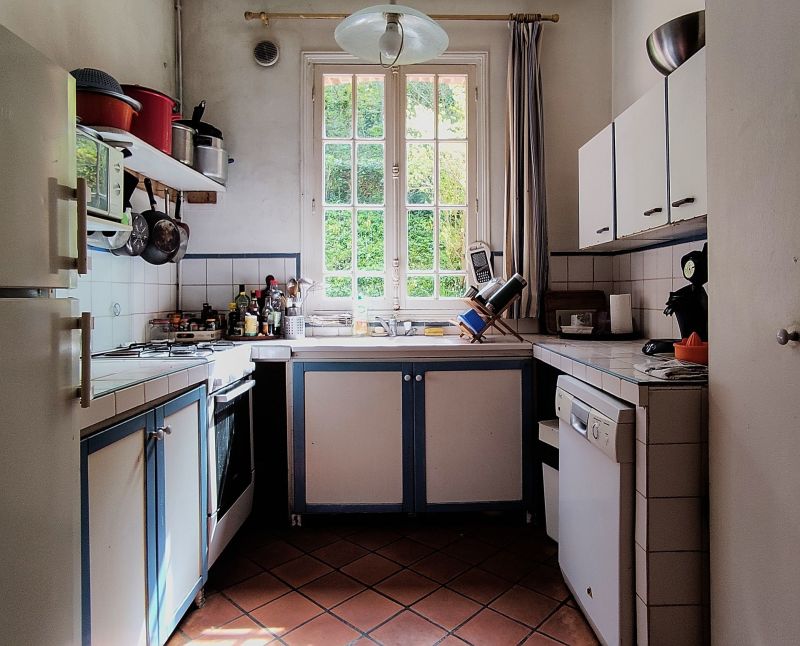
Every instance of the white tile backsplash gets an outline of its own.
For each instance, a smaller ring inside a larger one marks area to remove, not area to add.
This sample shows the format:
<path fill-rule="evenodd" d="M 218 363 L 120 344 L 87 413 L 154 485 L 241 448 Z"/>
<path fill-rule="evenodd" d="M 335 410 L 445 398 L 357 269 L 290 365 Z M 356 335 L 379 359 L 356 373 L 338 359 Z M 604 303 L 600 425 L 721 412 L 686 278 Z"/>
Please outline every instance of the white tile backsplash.
<path fill-rule="evenodd" d="M 199 259 L 187 258 L 181 261 L 181 271 L 182 285 L 200 285 L 204 286 L 207 284 L 206 263 L 206 259 Z"/>
<path fill-rule="evenodd" d="M 260 284 L 263 279 L 259 271 L 259 259 L 255 258 L 233 258 L 233 284 Z"/>
<path fill-rule="evenodd" d="M 567 271 L 567 257 L 563 256 L 554 256 L 550 257 L 549 272 L 550 283 L 563 282 L 567 282 L 568 278 Z"/>
<path fill-rule="evenodd" d="M 229 258 L 218 259 L 220 258 L 211 258 L 207 260 L 207 285 L 231 285 L 233 282 L 233 260 Z"/>
<path fill-rule="evenodd" d="M 285 263 L 283 258 L 262 258 L 258 260 L 259 268 L 258 279 L 259 283 L 263 281 L 267 275 L 273 275 L 279 283 L 285 283 L 287 278 Z"/>
<path fill-rule="evenodd" d="M 613 279 L 613 272 L 612 267 L 613 261 L 613 257 L 609 256 L 596 256 L 594 259 L 594 276 L 593 280 L 596 282 L 611 282 Z"/>
<path fill-rule="evenodd" d="M 593 265 L 593 257 L 588 255 L 568 256 L 568 282 L 589 282 L 594 280 Z"/>

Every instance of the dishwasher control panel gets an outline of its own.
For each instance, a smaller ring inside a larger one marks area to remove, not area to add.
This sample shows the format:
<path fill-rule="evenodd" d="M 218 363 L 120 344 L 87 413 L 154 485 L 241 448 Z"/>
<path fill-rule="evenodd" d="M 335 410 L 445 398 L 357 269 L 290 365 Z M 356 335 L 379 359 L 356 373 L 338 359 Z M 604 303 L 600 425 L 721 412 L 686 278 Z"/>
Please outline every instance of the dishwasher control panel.
<path fill-rule="evenodd" d="M 632 443 L 633 425 L 616 423 L 594 410 L 591 410 L 588 419 L 586 436 L 588 441 L 604 452 L 610 458 L 616 462 L 624 463 L 633 461 L 633 450 Z"/>

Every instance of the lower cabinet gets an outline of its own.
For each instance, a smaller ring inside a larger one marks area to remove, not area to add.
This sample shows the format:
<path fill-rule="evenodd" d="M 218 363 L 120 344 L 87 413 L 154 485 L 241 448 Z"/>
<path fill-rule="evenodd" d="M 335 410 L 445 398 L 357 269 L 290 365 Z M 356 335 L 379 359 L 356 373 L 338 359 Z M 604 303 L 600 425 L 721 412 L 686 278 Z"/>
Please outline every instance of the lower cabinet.
<path fill-rule="evenodd" d="M 159 407 L 90 436 L 81 442 L 83 591 L 83 640 L 85 644 L 164 644 L 205 582 L 207 575 L 206 507 L 207 485 L 206 438 L 206 390 L 203 385 Z"/>
<path fill-rule="evenodd" d="M 299 362 L 294 364 L 294 513 L 366 511 L 402 512 L 468 509 L 523 509 L 530 480 L 526 459 L 528 438 L 525 429 L 531 425 L 531 361 L 511 359 L 507 360 L 406 362 Z"/>

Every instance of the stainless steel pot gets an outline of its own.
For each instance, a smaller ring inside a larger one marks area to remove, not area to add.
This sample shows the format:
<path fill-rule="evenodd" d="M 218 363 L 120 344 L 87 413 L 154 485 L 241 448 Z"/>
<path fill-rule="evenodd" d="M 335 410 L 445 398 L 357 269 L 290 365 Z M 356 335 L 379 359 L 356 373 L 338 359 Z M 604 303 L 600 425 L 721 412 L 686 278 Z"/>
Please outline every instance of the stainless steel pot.
<path fill-rule="evenodd" d="M 221 184 L 225 185 L 228 177 L 228 164 L 233 163 L 233 159 L 229 159 L 226 149 L 218 148 L 208 145 L 199 145 L 195 147 L 195 153 L 194 168 L 203 174 Z"/>
<path fill-rule="evenodd" d="M 193 166 L 194 162 L 194 147 L 196 134 L 196 130 L 192 127 L 176 122 L 172 122 L 172 157 L 189 166 Z"/>
<path fill-rule="evenodd" d="M 222 137 L 218 137 L 205 134 L 198 134 L 195 139 L 196 146 L 209 146 L 214 148 L 221 149 L 224 147 L 224 142 Z"/>

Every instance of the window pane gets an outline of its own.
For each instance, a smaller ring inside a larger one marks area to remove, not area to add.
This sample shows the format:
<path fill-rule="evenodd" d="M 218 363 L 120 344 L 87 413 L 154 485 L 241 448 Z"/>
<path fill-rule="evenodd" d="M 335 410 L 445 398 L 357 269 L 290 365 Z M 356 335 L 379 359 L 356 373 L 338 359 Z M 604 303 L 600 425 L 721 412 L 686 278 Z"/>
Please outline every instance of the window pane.
<path fill-rule="evenodd" d="M 440 277 L 440 286 L 439 284 L 440 297 L 445 298 L 460 298 L 465 292 L 465 276 L 458 276 L 448 275 Z"/>
<path fill-rule="evenodd" d="M 350 210 L 334 210 L 326 209 L 324 219 L 324 267 L 326 271 L 339 271 L 350 270 L 352 265 L 352 223 Z"/>
<path fill-rule="evenodd" d="M 357 203 L 362 204 L 373 204 L 382 205 L 384 201 L 384 146 L 380 143 L 372 144 L 357 144 L 356 148 L 357 162 Z"/>
<path fill-rule="evenodd" d="M 357 215 L 357 266 L 358 270 L 379 271 L 384 270 L 384 215 L 382 210 L 358 210 Z"/>
<path fill-rule="evenodd" d="M 325 143 L 324 148 L 325 186 L 325 202 L 329 204 L 350 204 L 352 197 L 351 183 L 352 179 L 352 148 L 349 143 L 341 144 Z"/>
<path fill-rule="evenodd" d="M 438 138 L 443 139 L 466 139 L 466 115 L 467 103 L 466 99 L 467 87 L 467 77 L 463 75 L 439 77 L 438 111 Z"/>
<path fill-rule="evenodd" d="M 467 144 L 459 142 L 444 142 L 439 145 L 439 203 L 445 205 L 461 205 L 466 203 Z"/>
<path fill-rule="evenodd" d="M 407 280 L 407 293 L 409 297 L 433 297 L 434 293 L 434 281 L 433 276 L 409 276 Z"/>
<path fill-rule="evenodd" d="M 434 135 L 434 75 L 408 75 L 407 79 L 406 96 L 406 137 L 412 139 L 432 139 Z"/>
<path fill-rule="evenodd" d="M 352 136 L 352 84 L 350 75 L 324 75 L 324 136 L 330 138 L 348 138 Z"/>
<path fill-rule="evenodd" d="M 439 270 L 463 270 L 465 266 L 465 212 L 461 209 L 442 209 L 440 213 L 439 230 Z"/>
<path fill-rule="evenodd" d="M 434 196 L 434 145 L 427 143 L 408 143 L 407 148 L 407 161 L 406 165 L 407 179 L 407 204 L 433 204 Z"/>
<path fill-rule="evenodd" d="M 337 276 L 329 276 L 325 278 L 325 293 L 327 297 L 351 297 L 352 293 L 352 279 L 348 276 L 343 277 Z"/>
<path fill-rule="evenodd" d="M 357 80 L 357 101 L 356 106 L 357 134 L 358 138 L 382 138 L 384 134 L 384 117 L 383 113 L 384 99 L 384 81 L 382 76 L 372 76 L 358 75 Z"/>
<path fill-rule="evenodd" d="M 432 210 L 410 210 L 407 217 L 408 259 L 408 269 L 413 270 L 432 270 L 434 266 L 434 214 Z"/>
<path fill-rule="evenodd" d="M 380 277 L 368 277 L 362 276 L 357 278 L 358 294 L 368 297 L 376 298 L 384 296 L 384 279 Z"/>

